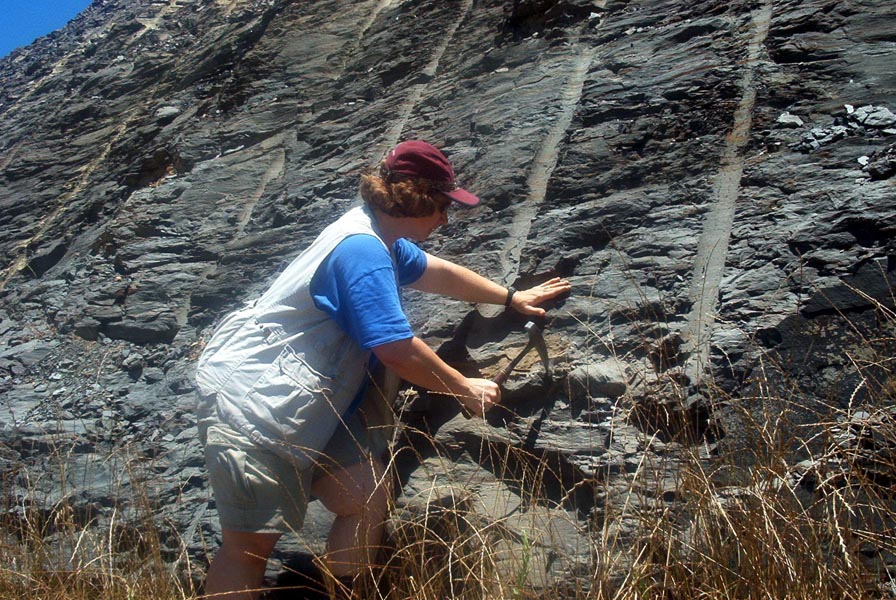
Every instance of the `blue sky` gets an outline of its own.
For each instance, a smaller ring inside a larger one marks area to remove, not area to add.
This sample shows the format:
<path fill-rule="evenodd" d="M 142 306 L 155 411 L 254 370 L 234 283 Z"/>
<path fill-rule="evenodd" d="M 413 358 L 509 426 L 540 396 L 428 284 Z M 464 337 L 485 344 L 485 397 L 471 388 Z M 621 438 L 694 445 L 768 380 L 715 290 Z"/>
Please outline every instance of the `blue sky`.
<path fill-rule="evenodd" d="M 0 57 L 6 56 L 15 48 L 28 45 L 36 39 L 62 27 L 90 4 L 92 0 L 0 0 Z"/>

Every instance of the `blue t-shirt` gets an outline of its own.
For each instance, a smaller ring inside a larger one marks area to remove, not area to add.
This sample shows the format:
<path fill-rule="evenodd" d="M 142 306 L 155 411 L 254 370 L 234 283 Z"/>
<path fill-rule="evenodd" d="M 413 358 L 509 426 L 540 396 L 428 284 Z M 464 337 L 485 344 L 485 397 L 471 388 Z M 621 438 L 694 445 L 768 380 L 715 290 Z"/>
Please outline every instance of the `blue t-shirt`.
<path fill-rule="evenodd" d="M 338 323 L 342 329 L 365 350 L 384 344 L 413 337 L 413 332 L 401 306 L 398 286 L 407 286 L 418 280 L 426 270 L 427 262 L 425 253 L 407 239 L 398 239 L 391 248 L 395 261 L 380 241 L 372 235 L 358 234 L 344 239 L 319 266 L 310 284 L 310 291 L 316 307 L 326 313 Z"/>

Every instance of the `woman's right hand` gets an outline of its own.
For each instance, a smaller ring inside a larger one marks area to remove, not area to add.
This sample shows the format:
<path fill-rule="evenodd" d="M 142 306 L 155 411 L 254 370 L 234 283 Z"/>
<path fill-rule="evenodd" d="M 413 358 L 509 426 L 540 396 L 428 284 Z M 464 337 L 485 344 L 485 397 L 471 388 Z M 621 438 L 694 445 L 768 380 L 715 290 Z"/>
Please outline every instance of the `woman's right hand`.
<path fill-rule="evenodd" d="M 501 397 L 500 385 L 488 379 L 472 378 L 468 378 L 467 381 L 469 387 L 469 391 L 460 397 L 460 401 L 469 413 L 482 418 L 486 412 L 496 405 L 500 403 Z"/>

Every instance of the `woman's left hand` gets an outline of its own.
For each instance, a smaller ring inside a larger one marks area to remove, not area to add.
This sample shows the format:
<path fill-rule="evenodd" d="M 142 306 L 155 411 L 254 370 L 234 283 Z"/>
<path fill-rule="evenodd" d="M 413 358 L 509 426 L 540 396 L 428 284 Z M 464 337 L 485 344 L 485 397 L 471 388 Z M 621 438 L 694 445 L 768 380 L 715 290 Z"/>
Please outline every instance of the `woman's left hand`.
<path fill-rule="evenodd" d="M 569 292 L 572 286 L 568 280 L 557 277 L 531 288 L 524 290 L 519 290 L 513 295 L 511 307 L 522 314 L 532 316 L 544 316 L 545 310 L 538 306 L 543 302 Z"/>

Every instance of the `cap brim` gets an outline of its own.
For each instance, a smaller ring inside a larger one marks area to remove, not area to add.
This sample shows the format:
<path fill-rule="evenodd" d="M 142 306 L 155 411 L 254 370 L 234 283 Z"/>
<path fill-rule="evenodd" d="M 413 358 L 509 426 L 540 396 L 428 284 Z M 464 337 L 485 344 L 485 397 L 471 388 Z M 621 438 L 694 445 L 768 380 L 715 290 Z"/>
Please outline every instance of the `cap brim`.
<path fill-rule="evenodd" d="M 468 206 L 475 206 L 479 204 L 480 200 L 478 197 L 461 188 L 458 188 L 450 192 L 442 192 L 455 202 Z"/>

